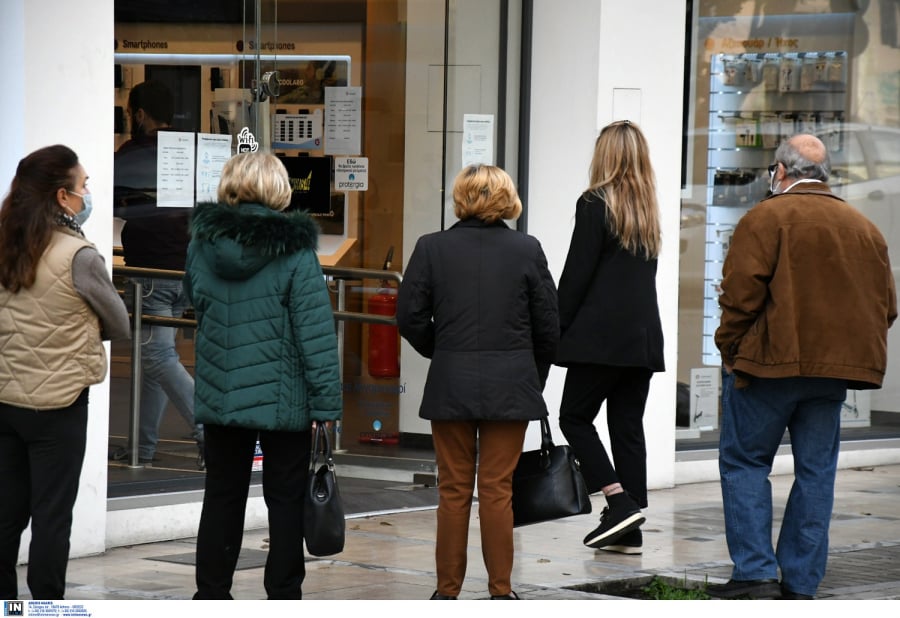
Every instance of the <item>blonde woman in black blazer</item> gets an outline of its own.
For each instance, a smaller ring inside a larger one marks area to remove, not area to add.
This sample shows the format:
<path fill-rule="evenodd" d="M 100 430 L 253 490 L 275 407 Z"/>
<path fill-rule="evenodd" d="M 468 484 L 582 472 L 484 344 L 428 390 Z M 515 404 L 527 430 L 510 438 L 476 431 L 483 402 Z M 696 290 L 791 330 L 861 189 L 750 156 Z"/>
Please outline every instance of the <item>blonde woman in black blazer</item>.
<path fill-rule="evenodd" d="M 585 546 L 634 555 L 642 552 L 641 524 L 646 520 L 640 509 L 647 506 L 646 459 L 643 418 L 652 373 L 664 370 L 662 333 L 655 284 L 657 261 L 661 243 L 658 204 L 646 140 L 637 125 L 621 120 L 605 127 L 597 138 L 590 170 L 590 186 L 577 201 L 574 232 L 558 289 L 561 335 L 556 364 L 568 368 L 560 410 L 560 428 L 582 463 L 582 470 L 589 492 L 602 491 L 607 500 L 598 527 L 584 538 Z M 612 462 L 598 435 L 593 421 L 606 401 Z"/>

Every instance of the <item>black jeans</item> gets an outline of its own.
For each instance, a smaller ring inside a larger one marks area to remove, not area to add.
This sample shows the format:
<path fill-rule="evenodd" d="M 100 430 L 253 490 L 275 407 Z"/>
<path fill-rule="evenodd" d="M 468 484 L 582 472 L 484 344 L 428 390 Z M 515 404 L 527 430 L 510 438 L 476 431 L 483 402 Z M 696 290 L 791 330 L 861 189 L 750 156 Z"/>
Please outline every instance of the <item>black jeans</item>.
<path fill-rule="evenodd" d="M 73 508 L 77 496 L 86 443 L 88 389 L 85 389 L 74 404 L 62 409 L 39 411 L 0 404 L 0 599 L 19 599 L 16 566 L 22 533 L 31 521 L 31 539 L 28 556 L 27 583 L 33 599 L 60 600 L 64 597 Z"/>
<path fill-rule="evenodd" d="M 240 553 L 255 445 L 258 436 L 263 454 L 263 493 L 268 512 L 270 546 L 264 574 L 264 585 L 269 599 L 298 599 L 302 597 L 301 587 L 305 574 L 303 538 L 303 498 L 308 474 L 312 435 L 310 431 L 296 432 L 265 431 L 205 424 L 206 484 L 197 541 L 195 599 L 230 599 L 234 573 Z"/>
<path fill-rule="evenodd" d="M 620 367 L 597 365 L 572 365 L 567 371 L 560 409 L 560 428 L 581 463 L 581 470 L 589 492 L 593 493 L 608 485 L 618 482 L 642 508 L 647 506 L 646 471 L 646 451 L 643 418 L 652 372 L 644 368 Z M 607 424 L 614 466 L 593 423 L 605 400 L 607 405 Z"/>

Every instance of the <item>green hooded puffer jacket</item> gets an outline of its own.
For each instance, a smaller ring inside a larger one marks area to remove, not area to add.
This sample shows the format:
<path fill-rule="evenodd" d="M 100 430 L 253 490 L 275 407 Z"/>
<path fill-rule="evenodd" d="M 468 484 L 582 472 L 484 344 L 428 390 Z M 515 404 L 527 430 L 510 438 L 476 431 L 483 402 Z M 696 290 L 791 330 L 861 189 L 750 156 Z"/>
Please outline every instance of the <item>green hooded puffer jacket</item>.
<path fill-rule="evenodd" d="M 318 228 L 312 219 L 303 212 L 280 213 L 255 203 L 235 206 L 203 202 L 194 209 L 191 226 L 192 238 L 188 248 L 184 289 L 195 310 L 198 324 L 195 346 L 195 419 L 199 423 L 284 431 L 307 431 L 312 421 L 338 421 L 342 412 L 341 377 L 332 307 L 316 251 Z"/>

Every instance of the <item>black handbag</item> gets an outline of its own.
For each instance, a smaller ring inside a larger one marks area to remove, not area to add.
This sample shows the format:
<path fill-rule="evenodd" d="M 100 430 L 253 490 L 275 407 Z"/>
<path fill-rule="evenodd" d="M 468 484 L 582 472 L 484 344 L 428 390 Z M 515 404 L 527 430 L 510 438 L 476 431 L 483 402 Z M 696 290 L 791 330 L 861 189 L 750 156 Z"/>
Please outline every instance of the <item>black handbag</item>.
<path fill-rule="evenodd" d="M 512 501 L 515 527 L 577 515 L 591 513 L 592 506 L 585 482 L 581 474 L 579 462 L 568 445 L 554 446 L 547 417 L 540 419 L 541 425 L 542 441 L 540 449 L 521 453 L 513 478 Z"/>
<path fill-rule="evenodd" d="M 328 556 L 343 552 L 345 540 L 345 515 L 336 477 L 329 432 L 323 422 L 318 422 L 314 436 L 309 475 L 306 493 L 304 497 L 303 530 L 308 553 L 314 556 Z M 318 463 L 320 454 L 324 463 Z"/>

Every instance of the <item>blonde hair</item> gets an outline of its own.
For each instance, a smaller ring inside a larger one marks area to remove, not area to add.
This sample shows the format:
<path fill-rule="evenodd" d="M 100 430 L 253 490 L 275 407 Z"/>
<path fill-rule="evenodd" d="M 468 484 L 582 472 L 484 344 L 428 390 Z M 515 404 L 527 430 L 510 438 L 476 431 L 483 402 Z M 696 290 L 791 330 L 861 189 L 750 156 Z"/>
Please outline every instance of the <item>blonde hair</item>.
<path fill-rule="evenodd" d="M 625 250 L 636 256 L 642 255 L 647 260 L 657 258 L 661 248 L 661 227 L 654 175 L 649 158 L 649 150 L 645 137 L 637 125 L 626 120 L 612 123 L 604 128 L 596 140 L 590 168 L 590 185 L 586 193 L 591 193 L 605 200 L 609 220 L 612 230 Z"/>
<path fill-rule="evenodd" d="M 495 166 L 478 164 L 465 167 L 458 174 L 454 182 L 453 191 L 454 211 L 457 219 L 477 218 L 489 223 L 502 219 L 514 220 L 519 217 L 522 211 L 522 205 L 515 186 L 510 176 L 502 169 Z"/>
<path fill-rule="evenodd" d="M 260 152 L 249 152 L 235 155 L 226 162 L 223 168 L 217 194 L 219 200 L 232 206 L 242 203 L 259 203 L 273 210 L 281 211 L 290 204 L 292 190 L 287 170 L 279 158 L 271 154 Z"/>

